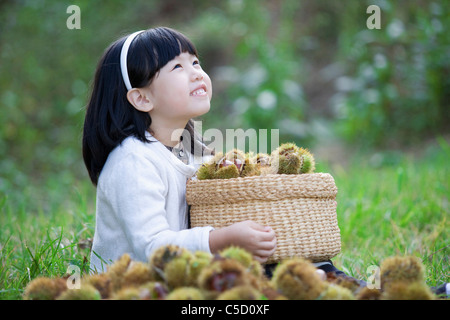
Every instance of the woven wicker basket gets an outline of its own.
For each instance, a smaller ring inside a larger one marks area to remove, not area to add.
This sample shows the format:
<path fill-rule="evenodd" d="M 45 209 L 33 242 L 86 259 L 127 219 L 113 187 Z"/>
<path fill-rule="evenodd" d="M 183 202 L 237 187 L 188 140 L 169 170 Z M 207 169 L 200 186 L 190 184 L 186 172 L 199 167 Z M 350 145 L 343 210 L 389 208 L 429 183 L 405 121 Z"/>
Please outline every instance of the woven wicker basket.
<path fill-rule="evenodd" d="M 326 173 L 314 173 L 294 175 L 274 174 L 263 176 L 216 180 L 190 180 L 187 185 L 186 199 L 191 208 L 190 213 L 191 227 L 203 226 L 224 227 L 240 221 L 252 220 L 261 224 L 270 226 L 274 229 L 277 239 L 277 248 L 275 252 L 266 263 L 275 263 L 291 257 L 301 257 L 316 261 L 322 261 L 332 258 L 340 252 L 341 246 L 340 232 L 337 221 L 335 197 L 336 199 L 337 190 L 333 177 Z"/>

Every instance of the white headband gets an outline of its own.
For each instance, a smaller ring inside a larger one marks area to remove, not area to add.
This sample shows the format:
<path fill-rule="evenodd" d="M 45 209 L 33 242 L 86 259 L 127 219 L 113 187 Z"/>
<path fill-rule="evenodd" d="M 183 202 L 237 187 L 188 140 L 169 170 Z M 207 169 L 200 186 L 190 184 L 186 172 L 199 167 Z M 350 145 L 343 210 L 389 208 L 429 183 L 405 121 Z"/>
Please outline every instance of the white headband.
<path fill-rule="evenodd" d="M 134 38 L 145 30 L 141 30 L 134 33 L 128 36 L 128 37 L 125 41 L 122 47 L 120 59 L 120 63 L 122 76 L 127 90 L 131 90 L 132 88 L 129 78 L 128 74 L 127 63 L 127 56 L 129 48 Z"/>

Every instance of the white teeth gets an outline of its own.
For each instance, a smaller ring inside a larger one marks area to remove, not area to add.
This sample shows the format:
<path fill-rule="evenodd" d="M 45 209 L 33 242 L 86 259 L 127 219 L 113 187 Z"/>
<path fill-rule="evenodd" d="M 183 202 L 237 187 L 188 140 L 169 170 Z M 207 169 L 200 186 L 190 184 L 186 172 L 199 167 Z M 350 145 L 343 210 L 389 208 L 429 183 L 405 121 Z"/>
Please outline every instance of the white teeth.
<path fill-rule="evenodd" d="M 202 88 L 200 89 L 199 89 L 191 93 L 192 96 L 201 95 L 205 94 L 207 92 Z"/>

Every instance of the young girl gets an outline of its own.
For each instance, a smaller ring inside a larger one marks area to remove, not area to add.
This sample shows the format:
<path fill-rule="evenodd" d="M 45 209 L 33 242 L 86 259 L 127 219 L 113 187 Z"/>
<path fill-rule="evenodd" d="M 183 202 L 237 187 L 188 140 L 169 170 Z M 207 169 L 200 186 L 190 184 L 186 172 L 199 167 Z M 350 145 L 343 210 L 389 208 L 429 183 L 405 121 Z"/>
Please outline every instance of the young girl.
<path fill-rule="evenodd" d="M 240 222 L 221 229 L 209 227 L 199 227 L 188 229 L 188 210 L 185 198 L 186 183 L 195 173 L 203 156 L 209 155 L 199 135 L 194 132 L 192 119 L 209 112 L 212 93 L 211 80 L 201 67 L 195 47 L 183 34 L 171 29 L 162 27 L 137 32 L 116 41 L 106 50 L 97 67 L 92 93 L 87 108 L 83 134 L 83 157 L 92 182 L 97 187 L 96 212 L 96 225 L 91 258 L 91 269 L 101 272 L 105 270 L 105 265 L 116 260 L 126 252 L 134 260 L 147 261 L 153 251 L 163 245 L 172 244 L 182 246 L 192 251 L 201 250 L 213 253 L 229 245 L 238 245 L 250 251 L 258 261 L 264 262 L 274 253 L 276 246 L 275 232 L 268 226 L 263 226 L 251 221 Z"/>

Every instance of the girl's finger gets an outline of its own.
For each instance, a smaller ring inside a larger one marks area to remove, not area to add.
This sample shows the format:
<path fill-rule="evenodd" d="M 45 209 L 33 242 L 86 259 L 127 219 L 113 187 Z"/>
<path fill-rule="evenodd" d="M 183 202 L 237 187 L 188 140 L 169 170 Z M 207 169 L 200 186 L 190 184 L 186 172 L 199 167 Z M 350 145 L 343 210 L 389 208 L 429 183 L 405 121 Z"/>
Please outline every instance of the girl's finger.
<path fill-rule="evenodd" d="M 275 233 L 273 229 L 271 229 L 268 231 L 260 232 L 259 235 L 261 240 L 264 241 L 271 241 L 276 237 Z"/>
<path fill-rule="evenodd" d="M 274 247 L 274 248 L 266 250 L 262 249 L 256 250 L 254 253 L 254 255 L 261 257 L 263 257 L 267 258 L 273 255 L 276 249 L 276 247 Z"/>
<path fill-rule="evenodd" d="M 268 241 L 263 241 L 259 243 L 258 249 L 263 250 L 272 250 L 276 248 L 276 238 L 273 239 Z"/>
<path fill-rule="evenodd" d="M 253 258 L 260 263 L 263 263 L 267 261 L 267 258 L 259 257 L 261 256 L 254 255 Z"/>

